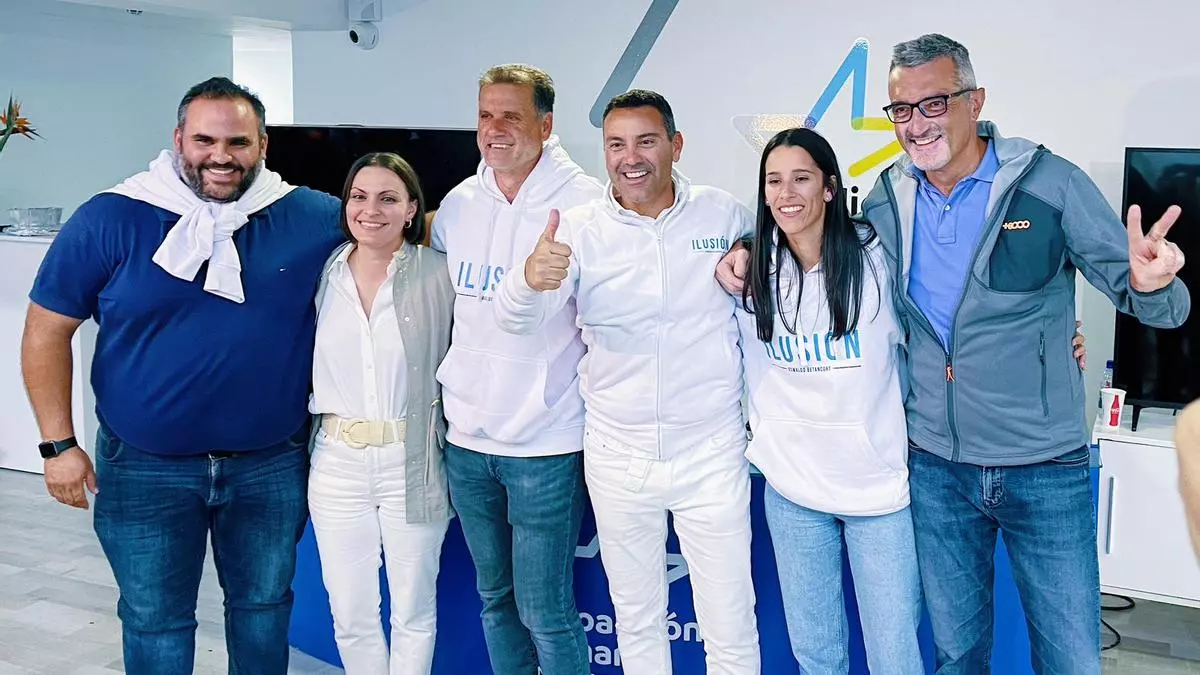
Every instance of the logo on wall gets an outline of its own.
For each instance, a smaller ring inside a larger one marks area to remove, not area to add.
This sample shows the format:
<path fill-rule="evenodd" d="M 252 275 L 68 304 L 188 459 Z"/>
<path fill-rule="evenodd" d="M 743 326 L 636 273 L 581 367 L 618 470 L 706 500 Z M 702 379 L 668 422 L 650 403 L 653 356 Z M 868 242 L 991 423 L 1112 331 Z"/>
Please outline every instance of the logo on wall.
<path fill-rule="evenodd" d="M 731 120 L 734 127 L 748 144 L 759 154 L 774 134 L 785 129 L 796 127 L 816 129 L 840 93 L 849 85 L 851 96 L 849 127 L 857 135 L 886 133 L 886 141 L 880 136 L 883 145 L 862 155 L 847 167 L 848 182 L 862 177 L 891 160 L 904 150 L 894 135 L 894 126 L 886 116 L 866 116 L 867 69 L 869 61 L 869 41 L 860 37 L 852 46 L 820 95 L 808 115 L 803 117 L 785 114 L 758 114 L 736 115 Z M 856 184 L 849 187 L 850 213 L 857 213 L 865 192 Z M 841 145 L 832 139 L 835 147 Z"/>
<path fill-rule="evenodd" d="M 679 0 L 652 0 L 651 4 L 594 103 L 590 112 L 589 118 L 594 127 L 598 129 L 602 128 L 603 112 L 609 100 L 616 96 L 629 90 L 632 83 L 677 5 Z"/>
<path fill-rule="evenodd" d="M 894 137 L 894 126 L 885 116 L 867 117 L 865 108 L 869 43 L 864 37 L 855 42 L 819 97 L 809 114 L 803 117 L 795 115 L 765 114 L 737 115 L 732 120 L 735 127 L 743 137 L 756 151 L 760 152 L 772 135 L 784 129 L 801 126 L 815 130 L 839 94 L 850 84 L 851 90 L 850 128 L 856 132 L 884 132 L 888 135 L 886 144 L 851 163 L 848 168 L 849 177 L 859 177 L 901 153 L 903 148 Z"/>
<path fill-rule="evenodd" d="M 873 179 L 868 173 L 890 161 L 904 150 L 895 138 L 893 124 L 885 116 L 866 116 L 867 71 L 869 62 L 869 42 L 861 37 L 854 43 L 807 115 L 789 114 L 753 114 L 735 115 L 731 121 L 735 129 L 756 153 L 760 153 L 771 137 L 784 129 L 796 127 L 816 128 L 840 93 L 849 85 L 851 89 L 849 124 L 855 135 L 887 133 L 887 137 L 880 136 L 881 145 L 858 156 L 847 168 L 848 180 L 859 178 Z M 647 11 L 590 110 L 590 120 L 594 127 L 601 128 L 604 107 L 611 98 L 628 90 L 680 0 L 652 0 Z M 857 213 L 863 196 L 858 185 L 850 185 L 850 212 Z M 841 143 L 833 142 L 840 149 Z"/>

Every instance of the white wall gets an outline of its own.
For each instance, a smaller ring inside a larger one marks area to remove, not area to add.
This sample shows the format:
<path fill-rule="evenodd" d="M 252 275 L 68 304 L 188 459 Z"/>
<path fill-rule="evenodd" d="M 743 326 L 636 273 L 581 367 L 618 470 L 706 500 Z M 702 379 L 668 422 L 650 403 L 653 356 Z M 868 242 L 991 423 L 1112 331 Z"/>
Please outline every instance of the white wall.
<path fill-rule="evenodd" d="M 886 100 L 886 73 L 891 45 L 926 32 L 943 32 L 969 47 L 980 84 L 989 90 L 984 116 L 997 122 L 1003 134 L 1029 136 L 1085 168 L 1099 184 L 1115 208 L 1120 206 L 1123 152 L 1126 145 L 1200 146 L 1200 127 L 1187 121 L 1200 105 L 1200 43 L 1193 34 L 1200 17 L 1200 6 L 1169 0 L 1143 0 L 1134 6 L 1114 0 L 1022 0 L 932 11 L 881 0 L 821 4 L 763 0 L 689 0 L 678 4 L 632 85 L 661 91 L 671 101 L 686 143 L 680 168 L 696 181 L 720 185 L 747 199 L 753 196 L 757 154 L 734 128 L 733 117 L 748 114 L 806 115 L 857 38 L 870 42 L 865 114 L 876 117 Z M 438 0 L 385 16 L 379 46 L 371 52 L 352 48 L 341 32 L 298 32 L 293 36 L 294 114 L 296 122 L 474 127 L 476 79 L 484 68 L 499 62 L 528 61 L 547 69 L 557 82 L 556 129 L 575 158 L 594 174 L 603 175 L 599 134 L 588 122 L 588 112 L 651 2 L 628 0 L 588 3 L 512 0 L 501 12 L 483 11 L 472 0 Z M 818 127 L 839 149 L 843 167 L 888 143 L 889 132 L 853 131 L 848 122 L 851 98 L 849 87 L 839 95 Z M 1083 282 L 1082 311 L 1090 347 L 1088 386 L 1094 392 L 1105 360 L 1111 355 L 1114 312 L 1106 299 Z M 866 191 L 876 175 L 872 172 L 849 180 Z"/>
<path fill-rule="evenodd" d="M 248 88 L 261 99 L 265 107 L 267 124 L 290 124 L 293 120 L 293 84 L 291 31 L 264 29 L 236 31 L 232 39 L 232 79 L 239 84 Z"/>
<path fill-rule="evenodd" d="M 137 17 L 115 9 L 71 5 L 45 0 L 32 4 L 1 0 L 3 19 L 0 23 L 0 95 L 5 106 L 10 91 L 23 105 L 21 110 L 43 137 L 39 139 L 12 138 L 0 156 L 0 223 L 5 222 L 7 208 L 22 206 L 62 206 L 64 220 L 87 198 L 145 167 L 171 139 L 178 102 L 188 87 L 211 76 L 232 74 L 232 49 L 229 31 L 197 19 L 186 20 L 146 14 Z M 30 285 L 44 245 L 11 241 L 2 242 L 6 284 L 0 293 L 0 325 L 9 363 L 0 379 L 0 409 L 4 410 L 0 434 L 0 467 L 41 467 L 36 455 L 37 432 L 15 362 Z M 95 324 L 89 320 L 78 333 L 77 393 L 82 399 L 76 410 L 76 433 L 89 451 L 96 432 L 93 392 L 87 382 L 95 340 Z"/>
<path fill-rule="evenodd" d="M 189 86 L 214 75 L 231 75 L 232 51 L 230 35 L 192 31 L 186 26 L 203 24 L 146 15 L 135 17 L 119 10 L 41 2 L 34 9 L 22 9 L 15 3 L 6 3 L 0 29 L 0 59 L 5 65 L 0 81 L 0 94 L 6 103 L 9 92 L 22 102 L 22 110 L 43 137 L 39 139 L 12 138 L 0 156 L 0 215 L 11 206 L 63 206 L 65 220 L 87 197 L 144 168 L 171 139 L 177 104 Z"/>

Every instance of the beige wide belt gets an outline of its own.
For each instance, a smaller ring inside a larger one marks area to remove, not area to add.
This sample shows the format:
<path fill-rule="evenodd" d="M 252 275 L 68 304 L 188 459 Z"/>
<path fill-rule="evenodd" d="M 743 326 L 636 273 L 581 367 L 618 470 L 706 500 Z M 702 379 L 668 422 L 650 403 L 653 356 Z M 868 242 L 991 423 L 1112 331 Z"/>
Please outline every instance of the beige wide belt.
<path fill-rule="evenodd" d="M 363 448 L 369 446 L 381 446 L 386 444 L 405 441 L 406 421 L 402 419 L 396 420 L 380 420 L 348 419 L 325 413 L 321 420 L 321 427 L 328 437 L 354 448 Z"/>

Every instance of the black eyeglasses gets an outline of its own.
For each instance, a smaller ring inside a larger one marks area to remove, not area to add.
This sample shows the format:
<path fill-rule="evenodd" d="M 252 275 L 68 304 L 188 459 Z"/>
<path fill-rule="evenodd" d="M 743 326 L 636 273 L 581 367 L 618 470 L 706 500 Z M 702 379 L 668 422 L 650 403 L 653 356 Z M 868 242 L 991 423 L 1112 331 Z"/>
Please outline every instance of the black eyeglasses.
<path fill-rule="evenodd" d="M 968 88 L 953 93 L 932 96 L 915 103 L 896 102 L 882 108 L 889 119 L 894 123 L 904 123 L 911 119 L 914 108 L 920 111 L 925 118 L 934 118 L 945 114 L 949 108 L 949 99 L 978 90 L 974 88 Z"/>

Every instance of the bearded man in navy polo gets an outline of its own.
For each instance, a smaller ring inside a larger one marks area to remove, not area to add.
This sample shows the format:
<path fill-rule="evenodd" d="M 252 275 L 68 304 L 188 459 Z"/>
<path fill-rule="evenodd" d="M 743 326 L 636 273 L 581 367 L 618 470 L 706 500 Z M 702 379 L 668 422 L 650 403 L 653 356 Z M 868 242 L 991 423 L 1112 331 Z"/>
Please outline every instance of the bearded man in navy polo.
<path fill-rule="evenodd" d="M 225 595 L 225 623 L 230 673 L 285 674 L 288 661 L 287 637 L 296 546 L 307 520 L 308 432 L 307 400 L 315 331 L 314 291 L 325 259 L 342 239 L 338 198 L 287 183 L 264 166 L 267 144 L 264 107 L 257 97 L 223 77 L 194 85 L 181 100 L 173 142 L 146 170 L 91 198 L 76 210 L 51 245 L 32 288 L 22 347 L 22 371 L 40 430 L 48 492 L 63 504 L 88 509 L 87 489 L 94 495 L 94 527 L 119 587 L 125 669 L 132 674 L 179 674 L 193 672 L 198 589 L 210 534 L 215 566 Z M 71 338 L 81 323 L 91 317 L 99 326 L 91 376 L 99 427 L 93 448 L 96 466 L 75 441 L 71 407 Z"/>

